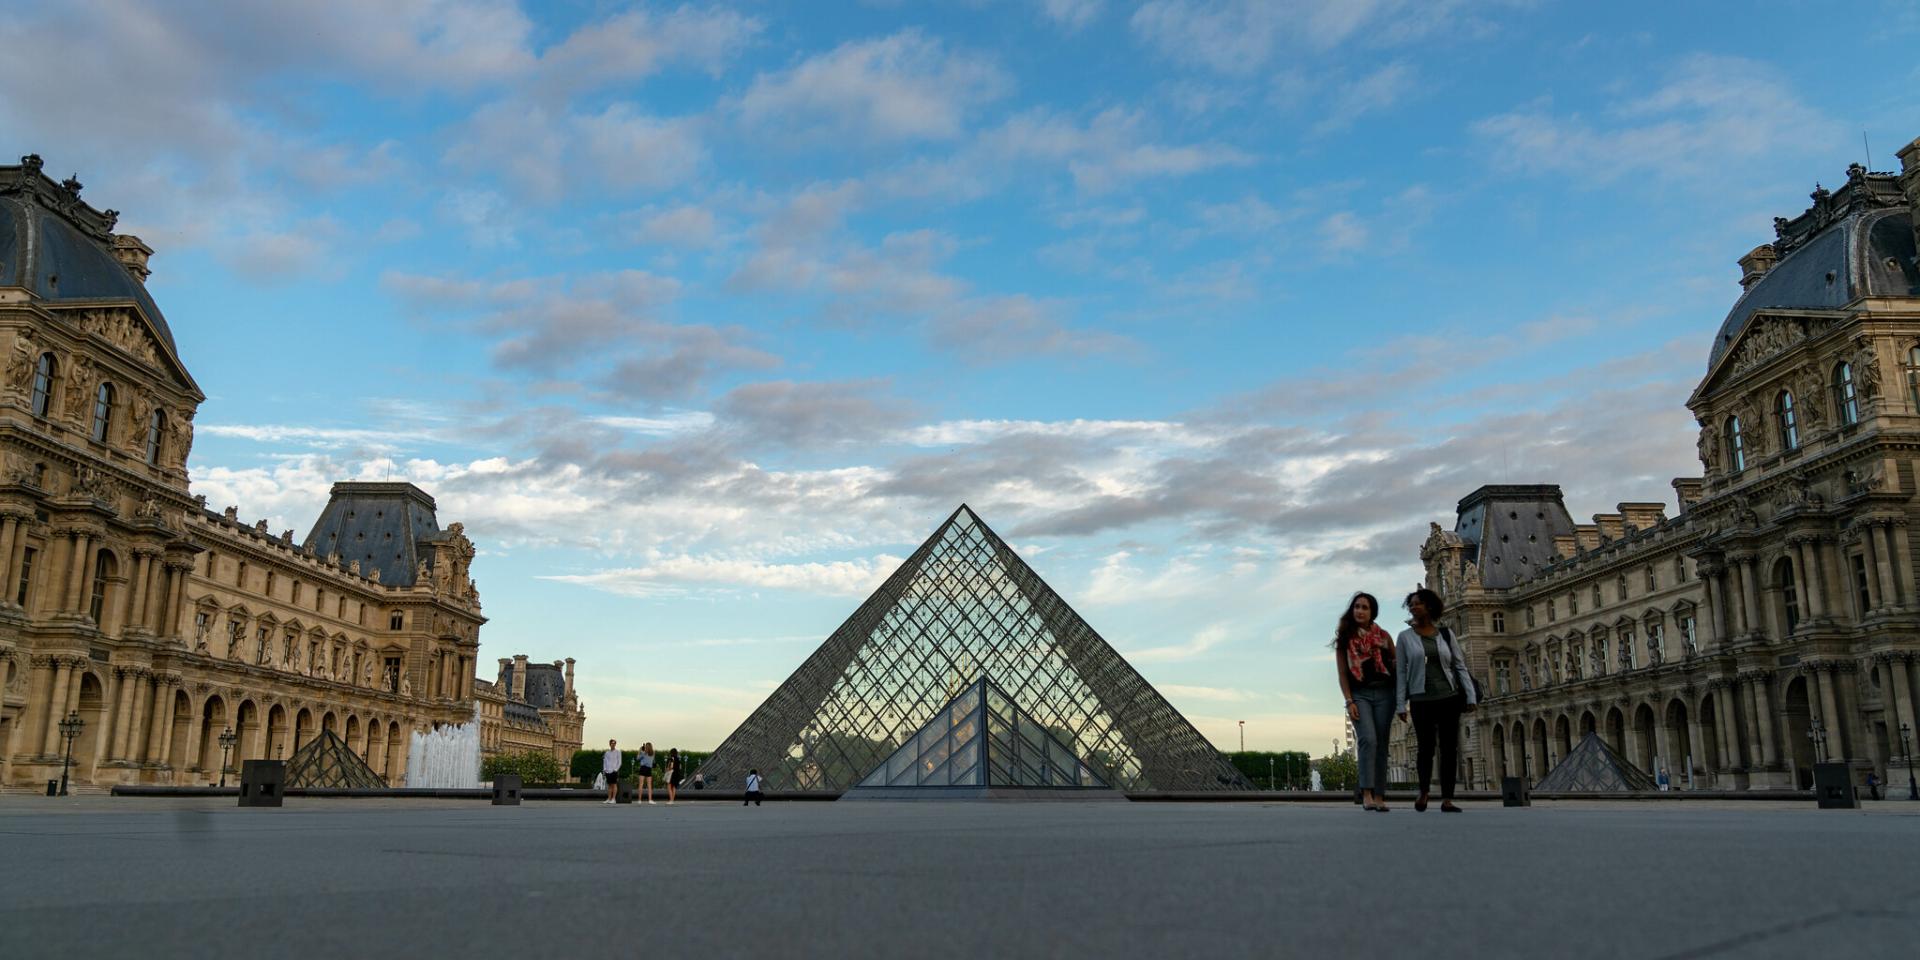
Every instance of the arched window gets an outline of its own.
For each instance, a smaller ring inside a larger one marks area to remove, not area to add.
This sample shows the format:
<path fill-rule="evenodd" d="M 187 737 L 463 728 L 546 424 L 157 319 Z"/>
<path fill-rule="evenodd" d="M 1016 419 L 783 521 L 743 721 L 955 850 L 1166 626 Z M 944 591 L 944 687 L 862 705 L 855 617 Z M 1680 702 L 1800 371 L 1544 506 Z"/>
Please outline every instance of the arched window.
<path fill-rule="evenodd" d="M 106 442 L 111 424 L 115 395 L 113 385 L 109 383 L 101 383 L 97 390 L 92 423 L 91 438 L 97 442 Z"/>
<path fill-rule="evenodd" d="M 1915 346 L 1908 351 L 1905 367 L 1905 372 L 1910 394 L 1910 401 L 1916 411 L 1920 411 L 1920 346 Z"/>
<path fill-rule="evenodd" d="M 1789 559 L 1783 557 L 1775 563 L 1775 585 L 1779 589 L 1784 610 L 1786 628 L 1789 633 L 1794 631 L 1799 621 L 1799 606 L 1795 579 L 1792 565 Z"/>
<path fill-rule="evenodd" d="M 147 464 L 159 466 L 162 444 L 162 438 L 165 426 L 165 415 L 162 410 L 154 409 L 149 418 L 145 443 L 145 457 Z"/>
<path fill-rule="evenodd" d="M 1738 416 L 1729 416 L 1725 422 L 1724 431 L 1724 442 L 1726 457 L 1731 472 L 1736 473 L 1742 472 L 1745 467 L 1743 442 L 1740 422 Z"/>
<path fill-rule="evenodd" d="M 1858 423 L 1858 407 L 1854 381 L 1854 376 L 1850 363 L 1842 361 L 1835 366 L 1832 379 L 1835 398 L 1835 408 L 1842 425 L 1853 425 Z"/>
<path fill-rule="evenodd" d="M 41 355 L 36 362 L 32 388 L 31 401 L 33 416 L 44 418 L 48 416 L 56 367 L 53 354 L 49 352 Z"/>
<path fill-rule="evenodd" d="M 1787 391 L 1781 391 L 1775 398 L 1775 411 L 1776 424 L 1783 450 L 1790 452 L 1798 449 L 1799 441 L 1792 394 Z"/>

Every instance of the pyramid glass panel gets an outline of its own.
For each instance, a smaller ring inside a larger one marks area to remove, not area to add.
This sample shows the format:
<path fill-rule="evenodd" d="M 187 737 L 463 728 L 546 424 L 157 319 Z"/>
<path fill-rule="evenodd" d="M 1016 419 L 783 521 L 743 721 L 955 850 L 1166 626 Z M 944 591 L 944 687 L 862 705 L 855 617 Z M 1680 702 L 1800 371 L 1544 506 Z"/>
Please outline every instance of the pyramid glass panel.
<path fill-rule="evenodd" d="M 743 782 L 748 768 L 764 771 L 768 790 L 840 792 L 867 779 L 909 738 L 938 716 L 944 732 L 957 722 L 954 699 L 982 677 L 997 684 L 984 695 L 1003 720 L 1024 712 L 1036 735 L 1059 738 L 1074 757 L 1092 766 L 1104 782 L 1134 792 L 1251 789 L 1250 783 L 968 508 L 960 507 L 710 756 L 702 771 L 721 783 Z M 1022 728 L 1011 733 L 1040 754 L 1026 763 L 1046 769 L 1046 751 Z M 895 779 L 890 764 L 881 779 Z M 975 713 L 970 703 L 957 714 Z"/>
<path fill-rule="evenodd" d="M 1549 793 L 1603 792 L 1608 793 L 1653 791 L 1658 789 L 1654 779 L 1616 753 L 1595 732 L 1588 732 L 1567 756 L 1532 788 L 1536 792 Z"/>
<path fill-rule="evenodd" d="M 284 772 L 284 786 L 291 788 L 378 789 L 387 787 L 387 783 L 353 752 L 346 742 L 328 730 L 322 729 L 319 734 L 298 748 L 287 760 Z"/>
<path fill-rule="evenodd" d="M 1067 788 L 1108 789 L 1108 784 L 1093 770 L 1073 756 L 1069 746 L 1044 731 L 997 690 L 993 682 L 982 679 L 934 716 L 933 726 L 952 724 L 944 737 L 930 732 L 931 727 L 907 739 L 906 743 L 857 784 L 856 788 L 895 787 Z M 1037 746 L 1015 734 L 1015 729 L 1036 731 L 1042 739 Z M 970 712 L 953 723 L 952 710 L 966 705 Z M 1007 719 L 998 718 L 996 707 L 1006 707 L 1013 716 Z M 904 777 L 895 772 L 904 769 L 908 771 Z"/>

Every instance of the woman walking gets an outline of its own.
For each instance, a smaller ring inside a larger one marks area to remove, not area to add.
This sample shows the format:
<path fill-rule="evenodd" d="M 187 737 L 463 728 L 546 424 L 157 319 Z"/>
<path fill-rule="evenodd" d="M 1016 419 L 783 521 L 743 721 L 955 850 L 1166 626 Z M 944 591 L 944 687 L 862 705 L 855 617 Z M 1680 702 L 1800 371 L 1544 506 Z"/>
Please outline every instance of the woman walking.
<path fill-rule="evenodd" d="M 640 791 L 644 791 L 645 803 L 651 805 L 655 804 L 652 796 L 653 772 L 655 757 L 653 745 L 649 742 L 644 742 L 636 759 L 637 771 Z M 640 797 L 636 796 L 637 803 Z"/>
<path fill-rule="evenodd" d="M 1358 755 L 1358 773 L 1365 810 L 1386 812 L 1387 742 L 1392 723 L 1396 696 L 1395 673 L 1396 658 L 1391 651 L 1392 638 L 1377 624 L 1378 600 L 1367 592 L 1356 593 L 1338 623 L 1334 643 L 1338 678 L 1348 716 L 1353 723 Z"/>
<path fill-rule="evenodd" d="M 1411 625 L 1397 636 L 1397 712 L 1403 721 L 1410 715 L 1416 733 L 1419 792 L 1414 809 L 1424 812 L 1428 805 L 1436 747 L 1438 752 L 1443 812 L 1462 812 L 1453 802 L 1458 762 L 1458 735 L 1461 714 L 1472 710 L 1478 699 L 1462 653 L 1450 630 L 1437 624 L 1445 605 L 1438 594 L 1422 586 L 1404 598 Z"/>
<path fill-rule="evenodd" d="M 666 763 L 668 805 L 673 805 L 677 796 L 677 789 L 682 781 L 682 758 L 677 748 L 672 748 L 669 752 Z"/>

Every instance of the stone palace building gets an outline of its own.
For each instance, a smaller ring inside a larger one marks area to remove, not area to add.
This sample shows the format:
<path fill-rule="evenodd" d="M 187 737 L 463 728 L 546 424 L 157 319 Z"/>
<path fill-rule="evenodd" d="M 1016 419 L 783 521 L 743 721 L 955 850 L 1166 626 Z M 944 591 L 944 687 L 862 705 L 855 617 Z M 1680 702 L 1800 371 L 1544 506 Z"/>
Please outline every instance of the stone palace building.
<path fill-rule="evenodd" d="M 565 767 L 582 744 L 585 712 L 574 690 L 574 660 L 569 658 L 551 663 L 530 663 L 526 654 L 499 659 L 496 681 L 478 680 L 475 685 L 481 720 L 481 747 L 483 755 L 536 751 L 552 753 Z"/>
<path fill-rule="evenodd" d="M 67 746 L 59 723 L 75 715 L 85 724 L 71 748 L 73 781 L 85 790 L 123 783 L 205 783 L 220 778 L 223 731 L 237 737 L 226 762 L 286 756 L 320 730 L 331 730 L 395 786 L 404 778 L 409 733 L 475 720 L 477 702 L 492 703 L 509 719 L 528 706 L 521 698 L 475 690 L 482 605 L 470 571 L 475 549 L 458 522 L 440 528 L 431 496 L 406 483 L 340 483 L 306 539 L 240 521 L 236 507 L 214 513 L 188 491 L 187 463 L 201 391 L 178 354 L 169 326 L 144 286 L 152 250 L 135 237 L 112 232 L 118 215 L 82 202 L 77 179 L 56 183 L 30 155 L 17 166 L 0 166 L 0 533 L 0 789 L 34 789 L 60 776 Z M 495 741 L 551 749 L 578 744 L 583 715 L 572 696 L 570 660 L 564 700 L 554 702 L 544 742 L 532 728 Z"/>
<path fill-rule="evenodd" d="M 1460 500 L 1452 531 L 1435 524 L 1421 552 L 1429 584 L 1442 592 L 1488 699 L 1468 720 L 1465 782 L 1489 788 L 1504 774 L 1539 779 L 1591 730 L 1648 773 L 1667 772 L 1674 789 L 1808 788 L 1815 761 L 1844 761 L 1861 783 L 1870 772 L 1903 788 L 1913 761 L 1920 668 L 1920 588 L 1910 530 L 1920 511 L 1920 266 L 1920 139 L 1900 150 L 1901 174 L 1877 173 L 1855 165 L 1836 189 L 1816 188 L 1806 212 L 1775 221 L 1776 239 L 1740 258 L 1742 294 L 1706 349 L 1707 371 L 1687 403 L 1699 423 L 1701 477 L 1674 480 L 1679 515 L 1668 517 L 1661 502 L 1627 502 L 1583 525 L 1570 518 L 1556 485 L 1486 486 Z M 1412 770 L 1408 737 L 1394 746 L 1396 767 Z"/>

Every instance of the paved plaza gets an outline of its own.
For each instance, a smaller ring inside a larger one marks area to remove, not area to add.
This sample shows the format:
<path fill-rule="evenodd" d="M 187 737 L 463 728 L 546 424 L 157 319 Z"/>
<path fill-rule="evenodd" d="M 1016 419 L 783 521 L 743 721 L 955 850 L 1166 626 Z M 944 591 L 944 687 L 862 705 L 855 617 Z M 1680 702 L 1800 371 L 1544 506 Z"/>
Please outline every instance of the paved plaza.
<path fill-rule="evenodd" d="M 1765 802 L 1561 803 L 1514 811 L 1475 802 L 1464 815 L 1416 814 L 1407 803 L 1384 817 L 1329 803 L 774 803 L 751 809 L 715 802 L 633 807 L 551 802 L 499 808 L 471 801 L 291 799 L 285 809 L 241 810 L 229 799 L 28 798 L 0 797 L 0 922 L 7 956 L 634 956 L 657 949 L 675 956 L 1226 956 L 1595 957 L 1910 956 L 1920 929 L 1920 803 L 1884 802 L 1856 812 Z"/>

